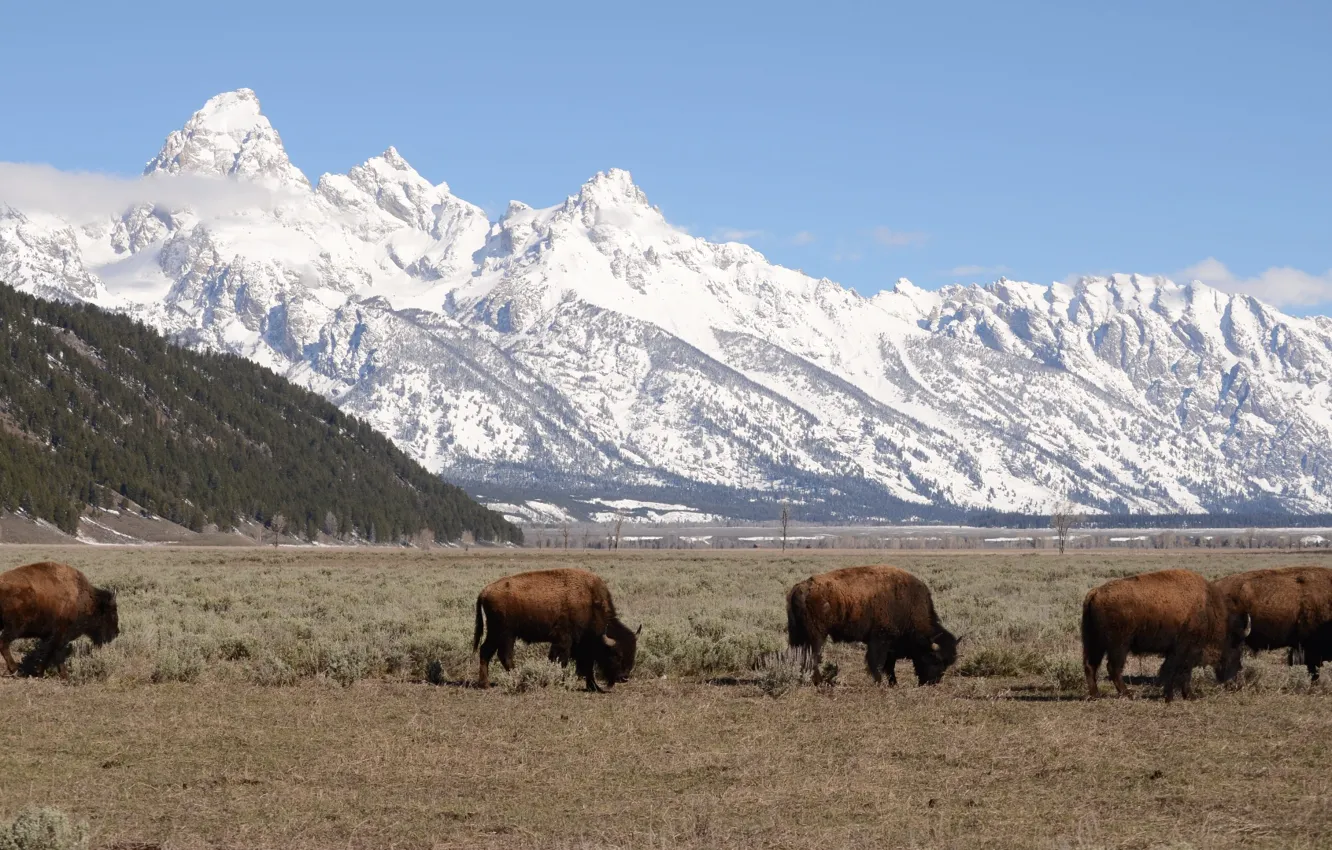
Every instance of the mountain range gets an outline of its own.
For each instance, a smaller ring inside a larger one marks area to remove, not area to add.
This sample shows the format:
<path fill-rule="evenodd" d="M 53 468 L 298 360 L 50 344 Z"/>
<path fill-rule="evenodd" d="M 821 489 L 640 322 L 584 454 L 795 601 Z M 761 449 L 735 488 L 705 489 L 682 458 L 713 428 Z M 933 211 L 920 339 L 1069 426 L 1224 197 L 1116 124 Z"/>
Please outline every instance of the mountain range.
<path fill-rule="evenodd" d="M 1194 513 L 1256 508 L 1293 513 L 1332 512 L 1332 318 L 1289 316 L 1255 298 L 1156 277 L 1121 274 L 1043 285 L 1006 280 L 929 292 L 903 280 L 872 297 L 771 263 L 747 244 L 708 242 L 670 224 L 623 169 L 598 173 L 560 204 L 540 210 L 514 200 L 497 220 L 419 174 L 392 148 L 343 173 L 310 180 L 293 164 L 253 92 L 243 89 L 213 97 L 162 145 L 139 179 L 73 204 L 0 194 L 0 278 L 26 292 L 123 311 L 188 346 L 236 353 L 273 369 L 372 424 L 423 465 L 523 517 L 634 515 L 642 518 L 773 517 L 777 501 L 793 502 L 804 519 L 945 518 L 970 510 L 1045 512 L 1065 498 L 1089 511 Z"/>

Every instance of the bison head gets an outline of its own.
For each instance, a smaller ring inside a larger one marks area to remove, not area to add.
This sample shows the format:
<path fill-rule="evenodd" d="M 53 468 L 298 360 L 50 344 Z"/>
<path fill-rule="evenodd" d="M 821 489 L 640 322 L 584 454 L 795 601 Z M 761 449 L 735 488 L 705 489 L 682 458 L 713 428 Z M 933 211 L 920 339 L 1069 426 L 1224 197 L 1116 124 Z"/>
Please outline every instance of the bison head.
<path fill-rule="evenodd" d="M 1243 646 L 1251 631 L 1252 621 L 1248 613 L 1232 613 L 1228 618 L 1226 642 L 1213 669 L 1219 683 L 1227 683 L 1235 680 L 1240 671 Z"/>
<path fill-rule="evenodd" d="M 119 632 L 117 600 L 114 591 L 99 588 L 94 590 L 93 609 L 87 633 L 95 645 L 100 646 L 110 642 L 118 636 Z"/>
<path fill-rule="evenodd" d="M 610 684 L 627 681 L 635 663 L 637 638 L 642 629 L 641 624 L 637 631 L 631 630 L 618 619 L 613 619 L 609 625 L 604 640 L 605 651 L 601 660 L 602 672 Z"/>
<path fill-rule="evenodd" d="M 933 637 L 928 650 L 913 657 L 913 665 L 920 685 L 931 685 L 940 682 L 947 668 L 956 661 L 957 638 L 946 630 L 942 630 Z"/>

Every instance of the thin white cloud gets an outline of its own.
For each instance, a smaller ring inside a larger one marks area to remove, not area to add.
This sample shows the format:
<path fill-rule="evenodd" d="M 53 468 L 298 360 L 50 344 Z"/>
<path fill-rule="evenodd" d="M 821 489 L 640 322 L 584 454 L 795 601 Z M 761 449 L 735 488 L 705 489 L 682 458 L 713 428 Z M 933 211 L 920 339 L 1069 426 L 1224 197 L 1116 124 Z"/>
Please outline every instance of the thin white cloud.
<path fill-rule="evenodd" d="M 876 242 L 887 247 L 912 247 L 919 246 L 925 243 L 929 237 L 927 233 L 912 231 L 900 231 L 884 226 L 880 226 L 873 229 L 873 237 Z"/>
<path fill-rule="evenodd" d="M 157 175 L 135 178 L 87 172 L 66 172 L 47 165 L 0 162 L 0 205 L 8 205 L 21 211 L 50 213 L 77 221 L 108 214 L 117 214 L 136 204 L 151 204 L 173 209 L 190 208 L 204 215 L 214 215 L 258 207 L 268 209 L 296 195 L 288 190 L 276 191 L 258 184 L 230 179 L 189 175 Z"/>
<path fill-rule="evenodd" d="M 1226 292 L 1251 295 L 1279 307 L 1308 307 L 1332 303 L 1332 269 L 1320 275 L 1289 267 L 1272 267 L 1253 277 L 1240 277 L 1231 272 L 1225 264 L 1213 257 L 1208 258 L 1185 269 L 1174 277 L 1186 280 L 1197 280 Z"/>
<path fill-rule="evenodd" d="M 960 265 L 950 270 L 949 274 L 956 277 L 967 277 L 1003 275 L 1011 271 L 1009 267 L 1002 265 L 987 266 L 981 265 Z"/>
<path fill-rule="evenodd" d="M 742 242 L 754 239 L 760 238 L 766 235 L 765 231 L 756 229 L 745 229 L 723 228 L 714 232 L 714 241 L 737 242 Z"/>
<path fill-rule="evenodd" d="M 795 234 L 792 238 L 792 244 L 799 246 L 803 246 L 811 244 L 816 241 L 817 237 L 810 231 L 804 230 Z"/>

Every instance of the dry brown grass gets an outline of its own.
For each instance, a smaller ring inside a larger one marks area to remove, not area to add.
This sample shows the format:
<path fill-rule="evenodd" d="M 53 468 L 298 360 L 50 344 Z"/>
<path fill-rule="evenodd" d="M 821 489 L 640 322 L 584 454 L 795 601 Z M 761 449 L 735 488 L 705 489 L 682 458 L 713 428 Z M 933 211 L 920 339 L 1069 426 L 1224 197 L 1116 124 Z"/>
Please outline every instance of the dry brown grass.
<path fill-rule="evenodd" d="M 1217 573 L 1310 560 L 1307 556 L 1092 553 L 1075 555 L 902 553 L 892 560 L 929 581 L 946 625 L 973 636 L 956 671 L 937 688 L 915 689 L 907 666 L 898 689 L 873 688 L 849 647 L 836 652 L 841 684 L 827 693 L 807 686 L 763 692 L 753 663 L 781 642 L 783 588 L 811 572 L 867 561 L 864 553 L 774 552 L 624 554 L 474 553 L 468 556 L 362 550 L 119 550 L 0 550 L 4 567 L 54 555 L 120 587 L 124 632 L 116 644 L 80 659 L 84 684 L 0 679 L 0 816 L 30 805 L 55 805 L 92 822 L 95 846 L 147 841 L 173 847 L 938 847 L 1312 847 L 1332 845 L 1332 688 L 1309 688 L 1271 656 L 1249 663 L 1248 686 L 1237 694 L 1206 686 L 1203 699 L 1167 706 L 1156 700 L 1082 702 L 1066 685 L 1068 666 L 1076 656 L 1077 604 L 1087 588 L 1118 574 L 1178 565 Z M 645 665 L 635 680 L 602 697 L 545 686 L 519 694 L 417 684 L 414 665 L 441 660 L 448 679 L 471 677 L 471 602 L 479 586 L 503 573 L 566 562 L 587 565 L 605 575 L 627 621 L 644 623 Z M 291 686 L 263 686 L 257 669 L 288 654 Z M 189 676 L 161 675 L 195 665 Z M 1155 672 L 1151 661 L 1130 672 Z"/>

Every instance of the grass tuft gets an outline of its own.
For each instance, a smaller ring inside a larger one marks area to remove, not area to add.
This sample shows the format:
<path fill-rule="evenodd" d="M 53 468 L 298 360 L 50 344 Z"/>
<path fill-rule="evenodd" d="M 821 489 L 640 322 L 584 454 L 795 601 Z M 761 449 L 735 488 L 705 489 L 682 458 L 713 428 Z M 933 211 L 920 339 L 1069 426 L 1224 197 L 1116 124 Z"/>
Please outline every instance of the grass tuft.
<path fill-rule="evenodd" d="M 505 694 L 521 694 L 536 690 L 566 685 L 566 668 L 545 659 L 533 658 L 524 661 L 511 671 L 500 670 L 494 678 L 496 684 Z"/>
<path fill-rule="evenodd" d="M 88 843 L 88 830 L 86 824 L 73 821 L 63 812 L 56 808 L 26 808 L 8 825 L 0 828 L 0 850 L 86 850 Z"/>
<path fill-rule="evenodd" d="M 961 660 L 957 669 L 959 675 L 969 677 L 994 678 L 1012 678 L 1041 672 L 1047 661 L 1035 650 L 1014 646 L 992 645 L 975 648 Z"/>
<path fill-rule="evenodd" d="M 782 652 L 770 653 L 764 656 L 759 663 L 756 683 L 759 689 L 764 695 L 774 698 L 780 697 L 803 682 L 807 677 L 803 665 L 803 659 L 797 651 L 787 650 Z"/>

